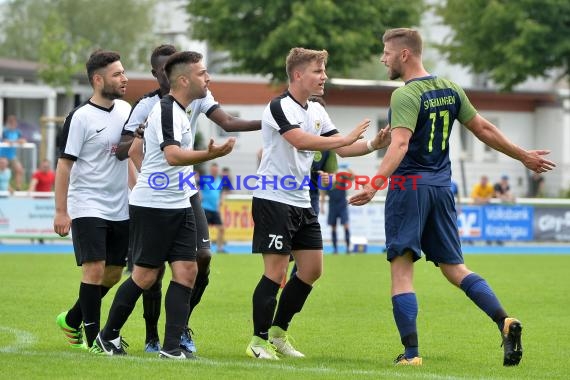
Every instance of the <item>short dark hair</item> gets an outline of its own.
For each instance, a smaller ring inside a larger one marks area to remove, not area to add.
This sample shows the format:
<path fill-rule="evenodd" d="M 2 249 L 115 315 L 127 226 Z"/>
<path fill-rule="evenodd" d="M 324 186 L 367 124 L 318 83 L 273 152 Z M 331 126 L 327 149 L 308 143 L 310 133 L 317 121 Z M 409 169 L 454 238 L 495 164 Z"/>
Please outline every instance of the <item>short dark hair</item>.
<path fill-rule="evenodd" d="M 89 58 L 86 64 L 86 68 L 89 81 L 92 86 L 93 84 L 93 76 L 97 70 L 104 68 L 110 64 L 120 60 L 120 55 L 116 52 L 99 49 L 93 52 Z"/>
<path fill-rule="evenodd" d="M 400 46 L 408 48 L 413 54 L 417 56 L 421 56 L 422 52 L 422 38 L 419 32 L 416 30 L 408 28 L 396 28 L 387 30 L 384 34 L 382 40 L 384 44 L 389 41 L 393 41 Z"/>
<path fill-rule="evenodd" d="M 162 44 L 154 49 L 151 55 L 150 62 L 152 67 L 154 67 L 159 56 L 170 56 L 175 53 L 177 52 L 177 50 L 173 45 L 169 44 Z"/>
<path fill-rule="evenodd" d="M 182 52 L 177 52 L 170 56 L 166 63 L 164 68 L 167 76 L 171 84 L 175 78 L 170 78 L 176 66 L 184 64 L 192 64 L 201 61 L 203 57 L 200 53 L 192 51 L 180 51 Z"/>

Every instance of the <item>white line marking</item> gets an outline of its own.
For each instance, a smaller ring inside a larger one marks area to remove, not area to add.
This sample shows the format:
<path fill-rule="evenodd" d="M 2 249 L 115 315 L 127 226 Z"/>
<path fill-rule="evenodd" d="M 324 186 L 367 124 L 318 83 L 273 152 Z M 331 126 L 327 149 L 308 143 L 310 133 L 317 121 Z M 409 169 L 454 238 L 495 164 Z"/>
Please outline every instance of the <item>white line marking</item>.
<path fill-rule="evenodd" d="M 337 376 L 363 375 L 377 378 L 381 377 L 388 378 L 419 378 L 426 379 L 447 380 L 460 379 L 469 377 L 439 375 L 434 373 L 404 371 L 399 372 L 389 369 L 370 370 L 348 369 L 321 366 L 313 367 L 294 366 L 293 364 L 277 363 L 261 360 L 242 361 L 238 359 L 234 360 L 224 360 L 210 359 L 199 357 L 199 359 L 190 361 L 193 366 L 224 368 L 257 369 L 268 369 L 285 371 L 297 374 L 329 374 Z M 117 360 L 123 360 L 142 363 L 167 363 L 171 365 L 178 365 L 186 361 L 166 360 L 151 356 L 146 357 L 132 355 L 112 357 L 100 355 L 101 360 Z M 79 355 L 86 355 L 93 356 L 90 353 L 78 350 L 72 352 L 59 352 L 30 351 L 16 354 L 31 356 L 58 357 L 68 357 L 77 360 Z M 290 363 L 297 362 L 301 363 L 303 360 L 290 360 L 284 359 Z"/>
<path fill-rule="evenodd" d="M 5 326 L 0 326 L 0 332 L 14 335 L 15 339 L 13 344 L 5 345 L 7 346 L 0 347 L 0 352 L 5 353 L 14 353 L 25 347 L 31 346 L 35 344 L 37 340 L 35 336 L 27 331 L 17 329 Z"/>

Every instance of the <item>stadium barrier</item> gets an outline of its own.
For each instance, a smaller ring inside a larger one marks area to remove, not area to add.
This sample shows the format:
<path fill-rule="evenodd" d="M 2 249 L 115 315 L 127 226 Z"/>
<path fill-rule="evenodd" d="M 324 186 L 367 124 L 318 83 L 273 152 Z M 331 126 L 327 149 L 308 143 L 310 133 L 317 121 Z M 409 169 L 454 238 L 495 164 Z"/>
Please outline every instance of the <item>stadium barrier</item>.
<path fill-rule="evenodd" d="M 458 228 L 462 239 L 475 241 L 560 242 L 570 242 L 570 199 L 541 199 L 519 198 L 516 204 L 507 204 L 493 203 L 485 206 L 469 205 L 470 199 L 465 197 L 458 206 Z M 53 193 L 33 193 L 21 191 L 12 194 L 0 192 L 0 239 L 27 239 L 31 238 L 62 239 L 53 232 L 53 219 L 55 211 Z M 253 234 L 253 222 L 251 214 L 251 195 L 230 194 L 220 208 L 225 228 L 225 238 L 229 241 L 250 241 Z M 376 197 L 373 202 L 361 207 L 349 207 L 350 227 L 353 237 L 360 238 L 371 243 L 385 242 L 384 223 L 384 197 Z M 330 228 L 327 224 L 326 213 L 319 215 L 324 240 L 328 240 L 330 236 Z M 211 229 L 211 240 L 215 241 L 215 229 Z"/>

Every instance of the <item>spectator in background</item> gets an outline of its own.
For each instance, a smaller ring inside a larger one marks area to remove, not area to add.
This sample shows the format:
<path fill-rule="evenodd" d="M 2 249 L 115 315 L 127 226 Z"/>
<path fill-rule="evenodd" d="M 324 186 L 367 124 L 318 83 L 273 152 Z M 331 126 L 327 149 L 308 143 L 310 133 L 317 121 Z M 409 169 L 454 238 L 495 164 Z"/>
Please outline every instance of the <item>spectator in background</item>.
<path fill-rule="evenodd" d="M 231 172 L 229 167 L 223 167 L 221 171 L 221 175 L 222 179 L 221 188 L 224 193 L 227 194 L 234 190 L 232 179 Z"/>
<path fill-rule="evenodd" d="M 9 161 L 11 165 L 13 180 L 14 178 L 14 186 L 16 190 L 22 190 L 24 174 L 24 169 L 17 157 L 17 147 L 14 145 L 20 145 L 26 143 L 26 140 L 23 136 L 22 132 L 19 127 L 18 121 L 15 115 L 8 115 L 2 134 L 2 141 L 10 146 L 0 148 L 0 156 L 6 157 Z"/>
<path fill-rule="evenodd" d="M 509 183 L 509 178 L 507 175 L 503 175 L 500 181 L 494 185 L 494 197 L 500 199 L 501 202 L 506 203 L 515 203 L 515 198 L 511 191 Z"/>
<path fill-rule="evenodd" d="M 200 187 L 202 199 L 202 206 L 205 212 L 208 225 L 213 226 L 217 229 L 216 244 L 217 253 L 227 253 L 224 248 L 224 227 L 220 212 L 220 207 L 223 202 L 224 192 L 222 189 L 222 178 L 219 174 L 219 168 L 217 163 L 211 163 L 209 175 L 201 178 Z"/>
<path fill-rule="evenodd" d="M 11 170 L 8 168 L 9 164 L 7 157 L 0 157 L 0 196 L 6 196 L 5 192 L 12 192 L 13 190 L 11 187 L 10 182 L 12 175 Z"/>
<path fill-rule="evenodd" d="M 29 188 L 29 192 L 52 192 L 55 181 L 55 173 L 51 168 L 51 164 L 49 160 L 45 159 L 40 163 L 38 170 L 33 173 Z"/>
<path fill-rule="evenodd" d="M 535 198 L 539 198 L 544 197 L 544 178 L 541 173 L 532 172 L 529 179 L 529 186 L 528 197 Z"/>
<path fill-rule="evenodd" d="M 474 204 L 481 205 L 490 203 L 490 201 L 494 194 L 494 190 L 493 186 L 489 181 L 487 176 L 483 175 L 480 180 L 480 182 L 476 184 L 473 188 L 471 193 L 471 197 L 473 200 Z"/>

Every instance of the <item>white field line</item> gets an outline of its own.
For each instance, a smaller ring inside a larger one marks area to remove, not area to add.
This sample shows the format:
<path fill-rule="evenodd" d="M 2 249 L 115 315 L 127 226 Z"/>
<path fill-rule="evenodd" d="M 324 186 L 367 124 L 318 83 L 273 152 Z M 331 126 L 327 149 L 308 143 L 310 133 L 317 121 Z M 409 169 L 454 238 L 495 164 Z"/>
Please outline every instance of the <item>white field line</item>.
<path fill-rule="evenodd" d="M 169 361 L 168 365 L 187 365 L 189 370 L 199 367 L 228 368 L 275 370 L 297 374 L 329 374 L 337 376 L 369 376 L 373 378 L 414 378 L 425 379 L 448 380 L 460 379 L 463 377 L 453 376 L 444 376 L 432 373 L 403 371 L 399 373 L 392 370 L 369 370 L 347 369 L 328 367 L 323 366 L 311 367 L 296 366 L 288 364 L 283 364 L 266 361 L 258 361 L 251 359 L 252 362 L 208 359 L 200 357 L 198 360 L 182 361 Z M 78 350 L 74 352 L 44 352 L 21 350 L 17 348 L 9 351 L 0 348 L 0 351 L 19 355 L 43 357 L 67 357 L 77 359 L 80 354 L 91 355 L 88 353 L 83 353 Z M 128 356 L 115 357 L 117 358 L 101 356 L 101 360 L 123 360 L 140 363 L 165 363 L 165 360 L 156 357 Z M 24 348 L 23 344 L 20 348 Z"/>
<path fill-rule="evenodd" d="M 10 334 L 14 336 L 13 343 L 9 344 L 5 346 L 0 346 L 0 352 L 5 353 L 13 353 L 17 352 L 26 347 L 34 345 L 37 340 L 34 335 L 27 331 L 17 329 L 6 326 L 0 326 L 0 332 L 4 334 Z"/>

